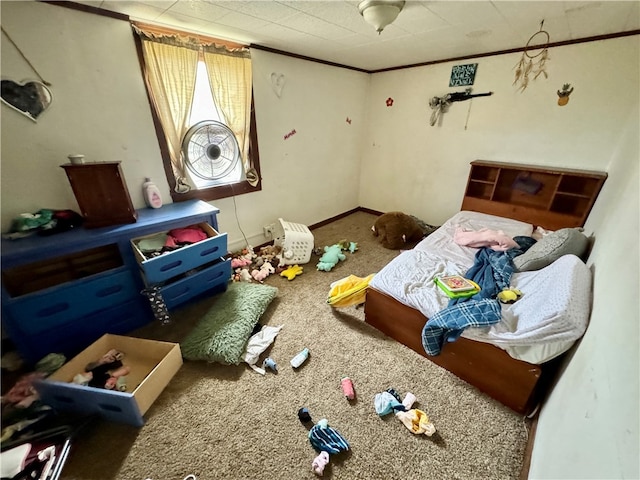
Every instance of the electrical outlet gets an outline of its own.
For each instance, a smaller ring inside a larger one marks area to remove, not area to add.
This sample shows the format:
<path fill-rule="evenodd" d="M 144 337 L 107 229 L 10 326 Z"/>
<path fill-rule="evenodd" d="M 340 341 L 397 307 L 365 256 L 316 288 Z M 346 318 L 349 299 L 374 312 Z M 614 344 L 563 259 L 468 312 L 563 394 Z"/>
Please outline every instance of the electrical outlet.
<path fill-rule="evenodd" d="M 264 236 L 268 238 L 273 238 L 273 236 L 275 229 L 275 224 L 268 224 L 270 225 L 265 225 L 263 228 Z"/>

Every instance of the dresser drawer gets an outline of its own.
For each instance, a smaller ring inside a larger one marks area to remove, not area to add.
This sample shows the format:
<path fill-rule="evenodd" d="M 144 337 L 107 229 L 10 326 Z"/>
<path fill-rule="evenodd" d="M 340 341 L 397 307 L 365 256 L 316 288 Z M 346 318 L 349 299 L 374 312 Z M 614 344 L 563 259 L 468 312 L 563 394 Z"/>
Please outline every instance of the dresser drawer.
<path fill-rule="evenodd" d="M 168 308 L 172 308 L 205 292 L 212 290 L 224 291 L 226 288 L 231 276 L 231 262 L 230 259 L 215 264 L 161 288 L 161 292 L 164 300 Z"/>
<path fill-rule="evenodd" d="M 124 423 L 139 427 L 144 424 L 144 415 L 180 368 L 183 362 L 179 344 L 117 335 L 105 334 L 78 354 L 46 379 L 33 383 L 43 402 L 56 410 L 75 413 L 81 415 L 96 414 L 108 420 Z M 124 352 L 123 364 L 130 368 L 125 392 L 73 384 L 72 380 L 77 373 L 82 371 L 87 363 L 95 361 L 112 348 Z"/>
<path fill-rule="evenodd" d="M 123 267 L 106 273 L 58 286 L 35 293 L 22 296 L 6 305 L 18 328 L 25 334 L 37 334 L 64 324 L 73 319 L 83 317 L 126 301 L 139 295 L 137 285 L 130 271 Z"/>
<path fill-rule="evenodd" d="M 152 284 L 161 283 L 208 263 L 218 260 L 227 254 L 227 233 L 220 234 L 207 223 L 201 223 L 197 225 L 207 234 L 209 238 L 180 248 L 175 251 L 164 253 L 148 260 L 138 246 L 139 242 L 143 239 L 153 237 L 153 235 L 136 238 L 131 240 L 133 250 L 147 283 Z"/>
<path fill-rule="evenodd" d="M 82 318 L 70 318 L 66 321 L 61 320 L 58 324 L 54 325 L 49 324 L 50 329 L 35 334 L 18 336 L 15 343 L 23 359 L 34 364 L 49 353 L 63 353 L 67 358 L 71 358 L 106 332 L 114 334 L 126 334 L 140 327 L 149 322 L 150 310 L 147 299 L 141 296 Z"/>

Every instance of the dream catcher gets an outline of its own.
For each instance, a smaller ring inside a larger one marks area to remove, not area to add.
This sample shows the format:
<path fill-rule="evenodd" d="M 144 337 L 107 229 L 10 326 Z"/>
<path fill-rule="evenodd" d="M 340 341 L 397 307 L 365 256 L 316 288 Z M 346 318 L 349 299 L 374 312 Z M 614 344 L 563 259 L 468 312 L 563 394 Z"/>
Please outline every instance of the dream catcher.
<path fill-rule="evenodd" d="M 513 85 L 518 85 L 518 90 L 522 93 L 527 87 L 531 77 L 535 80 L 541 75 L 548 79 L 546 68 L 546 63 L 549 59 L 548 54 L 548 46 L 550 38 L 548 32 L 543 29 L 544 19 L 540 25 L 540 30 L 532 35 L 529 39 L 522 54 L 521 58 L 514 68 L 516 72 Z M 530 47 L 535 38 L 537 41 L 544 40 L 543 43 L 530 49 Z M 534 53 L 538 50 L 541 50 L 537 53 Z"/>

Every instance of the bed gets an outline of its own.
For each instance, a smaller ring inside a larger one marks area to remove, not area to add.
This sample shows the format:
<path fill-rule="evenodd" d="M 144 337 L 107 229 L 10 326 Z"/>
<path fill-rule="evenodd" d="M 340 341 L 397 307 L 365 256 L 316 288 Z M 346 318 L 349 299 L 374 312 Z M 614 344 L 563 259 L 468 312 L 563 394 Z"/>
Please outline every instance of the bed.
<path fill-rule="evenodd" d="M 491 325 L 465 328 L 455 342 L 444 341 L 439 354 L 426 354 L 423 335 L 427 322 L 448 306 L 449 298 L 439 290 L 433 279 L 437 274 L 465 274 L 474 264 L 479 249 L 454 242 L 456 231 L 478 231 L 483 228 L 503 232 L 508 237 L 534 237 L 542 228 L 573 232 L 575 227 L 582 225 L 602 185 L 605 175 L 597 172 L 584 172 L 597 176 L 596 188 L 582 189 L 585 201 L 569 213 L 565 207 L 561 215 L 549 208 L 563 192 L 561 186 L 568 184 L 565 175 L 578 175 L 577 171 L 549 170 L 539 171 L 534 167 L 489 163 L 498 170 L 488 174 L 483 163 L 481 177 L 486 184 L 492 183 L 489 196 L 478 189 L 473 180 L 479 176 L 473 161 L 461 210 L 412 249 L 402 252 L 372 278 L 366 295 L 365 314 L 366 322 L 464 380 L 515 411 L 525 415 L 532 414 L 543 398 L 555 376 L 564 355 L 584 333 L 588 324 L 591 302 L 591 273 L 583 260 L 588 248 L 582 248 L 582 257 L 558 250 L 556 259 L 531 271 L 514 271 L 509 285 L 523 292 L 522 298 L 510 305 L 501 305 L 500 321 Z M 538 190 L 525 192 L 515 188 L 513 169 L 527 170 L 527 181 L 538 182 Z"/>

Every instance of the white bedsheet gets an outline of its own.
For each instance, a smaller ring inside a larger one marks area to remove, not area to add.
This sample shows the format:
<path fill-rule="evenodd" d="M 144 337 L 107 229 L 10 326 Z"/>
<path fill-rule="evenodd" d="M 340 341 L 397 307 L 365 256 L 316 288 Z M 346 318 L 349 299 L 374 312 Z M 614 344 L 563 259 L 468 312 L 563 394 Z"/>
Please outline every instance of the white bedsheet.
<path fill-rule="evenodd" d="M 370 286 L 397 299 L 397 300 L 421 311 L 425 316 L 429 317 L 446 307 L 449 299 L 438 288 L 433 281 L 434 276 L 441 274 L 463 274 L 473 265 L 477 248 L 466 247 L 453 243 L 453 235 L 458 227 L 470 230 L 478 230 L 485 228 L 504 231 L 508 236 L 530 236 L 533 231 L 532 225 L 514 220 L 476 212 L 461 211 L 449 219 L 437 230 L 417 244 L 414 249 L 405 251 L 380 270 L 370 282 Z"/>
<path fill-rule="evenodd" d="M 475 340 L 493 344 L 507 351 L 512 357 L 536 364 L 548 361 L 567 350 L 585 331 L 590 313 L 591 272 L 580 259 L 572 255 L 566 255 L 541 271 L 516 273 L 512 277 L 511 286 L 522 291 L 524 296 L 512 305 L 502 305 L 503 321 L 489 327 L 466 328 L 462 336 Z M 472 230 L 487 228 L 504 231 L 508 236 L 531 235 L 533 226 L 518 221 L 472 212 L 460 212 L 448 220 L 442 227 L 421 242 L 412 250 L 404 251 L 375 275 L 369 286 L 419 311 L 429 318 L 447 306 L 449 298 L 440 291 L 433 281 L 434 276 L 440 274 L 464 274 L 473 264 L 478 249 L 456 245 L 452 240 L 456 227 L 461 227 Z"/>

